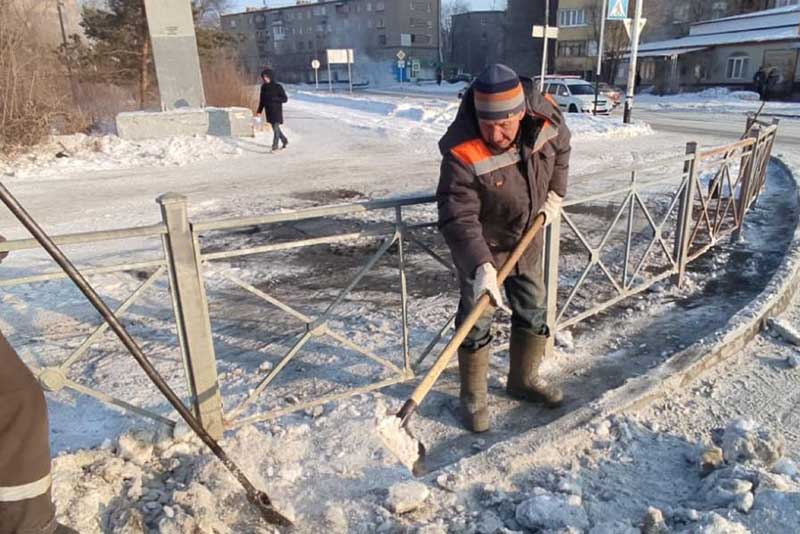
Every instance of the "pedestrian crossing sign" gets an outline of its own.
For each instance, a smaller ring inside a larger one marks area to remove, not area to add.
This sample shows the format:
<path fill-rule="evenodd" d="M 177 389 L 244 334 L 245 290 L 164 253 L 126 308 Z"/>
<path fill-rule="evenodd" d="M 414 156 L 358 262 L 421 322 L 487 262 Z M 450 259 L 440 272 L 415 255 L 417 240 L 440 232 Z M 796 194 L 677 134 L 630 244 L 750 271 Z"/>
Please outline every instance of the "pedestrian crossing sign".
<path fill-rule="evenodd" d="M 610 20 L 622 20 L 628 18 L 628 12 L 629 0 L 612 0 L 609 4 L 608 17 L 606 17 Z"/>

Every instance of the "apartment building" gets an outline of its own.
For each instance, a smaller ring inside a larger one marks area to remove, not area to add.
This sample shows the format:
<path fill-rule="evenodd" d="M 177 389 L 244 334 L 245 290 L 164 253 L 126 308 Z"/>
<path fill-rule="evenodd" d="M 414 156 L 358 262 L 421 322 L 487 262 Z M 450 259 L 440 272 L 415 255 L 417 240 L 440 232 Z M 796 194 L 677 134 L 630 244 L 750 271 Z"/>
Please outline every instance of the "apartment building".
<path fill-rule="evenodd" d="M 602 6 L 602 0 L 560 0 L 557 15 L 557 21 L 559 29 L 559 37 L 556 52 L 556 72 L 560 74 L 579 75 L 587 79 L 591 79 L 596 68 Z"/>
<path fill-rule="evenodd" d="M 542 39 L 532 37 L 532 26 L 537 25 L 544 25 L 546 1 L 550 1 L 550 26 L 556 25 L 559 0 L 507 0 L 506 21 L 503 46 L 505 63 L 521 75 L 530 76 L 538 76 L 540 72 L 543 48 Z M 554 71 L 554 65 L 556 45 L 551 41 L 549 52 L 548 63 L 550 72 Z"/>
<path fill-rule="evenodd" d="M 461 72 L 475 74 L 480 73 L 486 65 L 491 63 L 502 62 L 504 57 L 504 46 L 505 11 L 496 11 L 476 11 L 453 15 L 452 20 L 452 49 L 450 53 L 450 60 Z"/>
<path fill-rule="evenodd" d="M 326 49 L 354 48 L 353 81 L 373 83 L 393 79 L 399 75 L 396 55 L 401 49 L 406 55 L 407 75 L 432 78 L 439 61 L 439 0 L 341 0 L 312 3 L 300 1 L 297 5 L 274 9 L 262 8 L 222 16 L 222 29 L 238 35 L 240 58 L 246 68 L 255 75 L 267 65 L 276 70 L 279 79 L 293 83 L 314 81 L 314 72 L 311 67 L 312 60 L 317 59 L 323 65 L 319 72 L 321 81 L 327 81 Z M 332 81 L 343 81 L 347 79 L 347 66 L 332 65 Z"/>

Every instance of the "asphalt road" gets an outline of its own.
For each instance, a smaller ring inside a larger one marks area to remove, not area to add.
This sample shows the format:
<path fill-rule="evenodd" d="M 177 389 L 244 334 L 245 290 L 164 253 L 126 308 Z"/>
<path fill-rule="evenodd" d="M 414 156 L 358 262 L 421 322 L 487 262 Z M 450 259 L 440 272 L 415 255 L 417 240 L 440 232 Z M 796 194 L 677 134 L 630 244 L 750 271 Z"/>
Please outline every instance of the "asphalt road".
<path fill-rule="evenodd" d="M 720 142 L 730 142 L 731 137 L 737 138 L 743 133 L 746 117 L 744 113 L 713 113 L 698 111 L 648 110 L 635 108 L 633 114 L 634 120 L 640 120 L 650 123 L 655 131 L 686 134 L 688 138 L 693 136 L 718 137 Z M 800 146 L 800 119 L 782 117 L 778 117 L 781 121 L 777 144 L 786 148 Z M 424 100 L 436 99 L 441 100 L 455 100 L 451 95 L 434 95 L 414 91 L 412 86 L 401 94 L 395 91 L 383 91 L 371 89 L 360 91 L 364 93 L 397 96 L 402 96 Z M 613 113 L 612 117 L 621 119 L 622 112 L 620 108 Z M 768 114 L 762 117 L 767 120 L 772 119 Z"/>
<path fill-rule="evenodd" d="M 728 138 L 733 135 L 741 135 L 746 119 L 744 114 L 727 113 L 723 114 L 716 113 L 634 110 L 633 116 L 635 120 L 642 120 L 649 123 L 655 131 L 660 131 L 674 133 L 685 133 L 689 135 L 717 136 Z M 779 117 L 780 121 L 777 144 L 787 148 L 800 146 L 800 120 Z M 772 119 L 766 115 L 765 119 Z"/>

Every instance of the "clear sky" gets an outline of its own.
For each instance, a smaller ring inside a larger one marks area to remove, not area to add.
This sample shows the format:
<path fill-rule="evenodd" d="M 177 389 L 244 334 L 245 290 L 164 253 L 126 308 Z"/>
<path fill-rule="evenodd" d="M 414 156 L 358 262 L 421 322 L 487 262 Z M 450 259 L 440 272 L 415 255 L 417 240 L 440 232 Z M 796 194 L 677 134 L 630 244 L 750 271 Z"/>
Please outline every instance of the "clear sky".
<path fill-rule="evenodd" d="M 502 9 L 505 4 L 505 0 L 466 0 L 473 10 L 498 9 Z M 232 11 L 242 11 L 248 7 L 260 7 L 264 4 L 263 0 L 232 0 Z M 296 4 L 296 0 L 266 0 L 267 7 L 279 7 Z M 447 2 L 447 0 L 442 1 Z"/>

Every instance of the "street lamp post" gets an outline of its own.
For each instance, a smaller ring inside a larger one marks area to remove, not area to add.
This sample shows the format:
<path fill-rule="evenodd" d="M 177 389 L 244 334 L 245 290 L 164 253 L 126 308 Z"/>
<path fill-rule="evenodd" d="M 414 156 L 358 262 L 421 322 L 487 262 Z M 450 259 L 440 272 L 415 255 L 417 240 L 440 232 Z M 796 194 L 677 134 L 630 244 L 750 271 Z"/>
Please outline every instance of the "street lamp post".
<path fill-rule="evenodd" d="M 631 25 L 631 49 L 629 66 L 627 92 L 624 113 L 624 123 L 629 124 L 631 121 L 631 115 L 634 101 L 637 67 L 638 54 L 640 35 L 640 24 L 642 17 L 642 6 L 643 0 L 636 0 L 635 13 L 633 22 Z"/>

